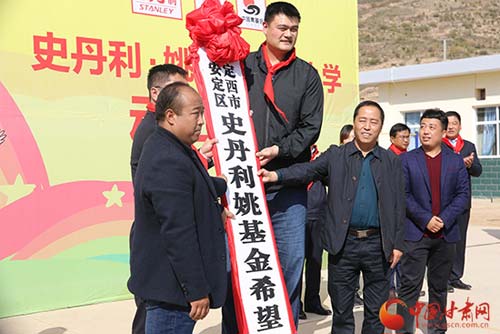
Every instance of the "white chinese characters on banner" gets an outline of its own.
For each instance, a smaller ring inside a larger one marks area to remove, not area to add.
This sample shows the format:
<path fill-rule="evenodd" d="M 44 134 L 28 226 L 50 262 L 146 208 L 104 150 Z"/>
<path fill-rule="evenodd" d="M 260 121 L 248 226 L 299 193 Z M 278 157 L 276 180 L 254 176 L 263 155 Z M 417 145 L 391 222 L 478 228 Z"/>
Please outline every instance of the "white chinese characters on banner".
<path fill-rule="evenodd" d="M 264 189 L 256 173 L 258 169 L 256 155 L 257 145 L 250 116 L 246 90 L 240 62 L 233 62 L 220 67 L 208 59 L 204 50 L 200 49 L 198 53 L 200 57 L 199 64 L 199 71 L 203 79 L 204 92 L 200 92 L 209 106 L 205 115 L 209 132 L 213 133 L 218 140 L 217 149 L 217 157 L 220 164 L 220 172 L 228 177 L 228 191 L 226 195 L 229 209 L 236 217 L 230 222 L 231 226 L 227 233 L 232 233 L 231 255 L 237 266 L 232 266 L 233 273 L 232 277 L 238 277 L 238 285 L 241 297 L 242 313 L 248 328 L 248 333 L 262 333 L 283 334 L 294 332 L 286 291 L 277 256 L 270 219 L 268 214 Z"/>

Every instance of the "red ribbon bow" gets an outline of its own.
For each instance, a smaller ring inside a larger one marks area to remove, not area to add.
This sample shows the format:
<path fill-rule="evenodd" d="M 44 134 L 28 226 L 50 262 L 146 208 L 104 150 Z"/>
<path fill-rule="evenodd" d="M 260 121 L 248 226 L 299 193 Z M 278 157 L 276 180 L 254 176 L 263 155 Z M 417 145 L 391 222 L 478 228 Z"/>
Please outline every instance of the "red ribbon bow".
<path fill-rule="evenodd" d="M 186 27 L 193 42 L 189 47 L 190 55 L 186 60 L 186 64 L 190 64 L 198 57 L 197 52 L 199 48 L 204 48 L 209 59 L 220 66 L 224 65 L 228 63 L 244 59 L 249 54 L 250 46 L 241 36 L 241 30 L 238 26 L 244 21 L 235 12 L 232 4 L 226 1 L 222 6 L 218 0 L 206 0 L 201 7 L 187 14 L 186 19 Z"/>

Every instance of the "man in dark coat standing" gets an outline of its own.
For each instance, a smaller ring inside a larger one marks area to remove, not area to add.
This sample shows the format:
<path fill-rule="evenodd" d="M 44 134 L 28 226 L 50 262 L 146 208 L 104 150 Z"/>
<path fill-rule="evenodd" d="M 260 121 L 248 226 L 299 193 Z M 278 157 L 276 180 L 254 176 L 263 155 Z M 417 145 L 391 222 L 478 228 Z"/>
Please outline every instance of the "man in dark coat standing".
<path fill-rule="evenodd" d="M 159 126 L 144 145 L 134 181 L 135 199 L 135 226 L 131 241 L 131 256 L 130 260 L 131 274 L 128 284 L 130 291 L 146 302 L 146 334 L 168 333 L 175 334 L 192 333 L 196 321 L 204 318 L 210 309 L 222 306 L 226 295 L 226 256 L 222 208 L 219 203 L 217 188 L 222 179 L 210 177 L 191 145 L 198 140 L 203 124 L 203 105 L 199 94 L 187 84 L 178 82 L 165 87 L 157 99 L 155 115 Z"/>
<path fill-rule="evenodd" d="M 401 262 L 401 285 L 399 296 L 410 308 L 415 307 L 422 287 L 426 268 L 429 299 L 428 333 L 445 333 L 447 329 L 445 311 L 447 304 L 447 285 L 452 266 L 456 242 L 460 240 L 460 233 L 456 218 L 465 210 L 469 194 L 468 177 L 462 158 L 442 146 L 442 139 L 446 131 L 448 121 L 443 111 L 436 109 L 428 109 L 421 115 L 419 135 L 421 146 L 400 156 L 405 180 L 406 197 L 405 248 L 406 253 Z M 404 333 L 414 333 L 414 318 L 407 311 L 406 314 Z"/>
<path fill-rule="evenodd" d="M 363 101 L 355 108 L 353 120 L 355 140 L 339 147 L 333 145 L 316 160 L 273 171 L 259 170 L 263 182 L 276 182 L 288 185 L 303 184 L 318 180 L 326 180 L 329 190 L 327 200 L 327 215 L 322 227 L 322 245 L 329 254 L 328 261 L 328 288 L 333 310 L 332 333 L 341 334 L 350 334 L 356 332 L 353 311 L 355 291 L 361 271 L 364 279 L 364 319 L 361 334 L 384 333 L 384 327 L 379 320 L 379 311 L 389 294 L 389 269 L 394 268 L 402 256 L 404 231 L 404 186 L 400 158 L 378 145 L 378 138 L 383 125 L 384 113 L 379 104 L 373 101 Z"/>
<path fill-rule="evenodd" d="M 461 280 L 464 274 L 467 232 L 470 216 L 472 191 L 471 193 L 471 176 L 478 177 L 482 174 L 482 166 L 477 154 L 475 145 L 469 141 L 462 139 L 460 134 L 461 128 L 461 118 L 460 114 L 454 111 L 447 111 L 446 115 L 448 119 L 448 126 L 446 134 L 442 141 L 456 153 L 462 157 L 468 173 L 469 189 L 470 194 L 468 203 L 463 213 L 457 217 L 457 223 L 459 227 L 461 240 L 456 243 L 456 251 L 451 274 L 449 281 L 449 285 L 453 288 L 469 290 L 473 287 L 469 284 L 465 283 Z"/>

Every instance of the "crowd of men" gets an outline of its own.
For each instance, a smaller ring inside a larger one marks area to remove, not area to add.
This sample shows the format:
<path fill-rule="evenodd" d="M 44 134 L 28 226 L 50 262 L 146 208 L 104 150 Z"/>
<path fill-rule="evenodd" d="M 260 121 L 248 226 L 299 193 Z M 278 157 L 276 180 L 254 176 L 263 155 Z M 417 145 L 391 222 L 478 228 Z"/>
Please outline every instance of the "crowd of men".
<path fill-rule="evenodd" d="M 274 2 L 267 7 L 263 27 L 265 40 L 258 50 L 249 54 L 244 63 L 249 99 L 258 147 L 257 158 L 263 168 L 258 173 L 265 185 L 266 199 L 282 271 L 296 329 L 299 323 L 302 274 L 306 257 L 305 311 L 325 315 L 332 314 L 332 333 L 353 333 L 355 325 L 353 311 L 361 273 L 363 278 L 364 319 L 362 333 L 384 333 L 384 327 L 379 318 L 380 307 L 388 298 L 397 296 L 411 306 L 418 301 L 427 267 L 429 302 L 436 307 L 434 320 L 429 322 L 429 333 L 446 333 L 446 318 L 444 314 L 449 288 L 470 289 L 461 279 L 464 273 L 465 245 L 471 198 L 470 176 L 480 176 L 481 168 L 474 145 L 460 137 L 460 114 L 436 109 L 425 110 L 420 120 L 419 138 L 421 146 L 407 153 L 411 131 L 405 124 L 395 124 L 390 131 L 391 147 L 386 150 L 378 145 L 385 116 L 382 107 L 374 101 L 363 101 L 356 106 L 350 128 L 339 146 L 333 145 L 319 156 L 314 145 L 320 134 L 323 116 L 323 87 L 317 71 L 307 62 L 297 57 L 295 47 L 301 18 L 298 10 L 288 2 Z M 204 108 L 200 95 L 186 83 L 186 72 L 180 67 L 168 64 L 152 67 L 147 82 L 150 99 L 145 116 L 134 135 L 131 162 L 135 201 L 135 216 L 130 235 L 130 260 L 131 276 L 127 285 L 136 298 L 137 311 L 133 324 L 133 333 L 192 333 L 196 322 L 205 318 L 211 308 L 223 307 L 222 333 L 237 334 L 238 330 L 234 307 L 224 222 L 233 215 L 220 204 L 220 197 L 227 191 L 224 177 L 212 177 L 208 173 L 217 139 L 208 139 L 198 151 L 193 145 L 199 138 L 204 121 Z M 332 311 L 324 307 L 318 296 L 322 251 L 328 252 L 328 292 L 331 300 Z M 406 314 L 404 333 L 414 333 L 413 319 Z"/>

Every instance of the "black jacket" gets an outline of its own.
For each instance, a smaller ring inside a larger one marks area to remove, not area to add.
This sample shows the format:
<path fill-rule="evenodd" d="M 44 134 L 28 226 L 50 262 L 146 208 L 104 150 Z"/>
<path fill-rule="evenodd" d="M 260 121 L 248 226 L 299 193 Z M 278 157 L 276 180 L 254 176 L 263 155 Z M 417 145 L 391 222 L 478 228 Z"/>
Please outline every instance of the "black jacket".
<path fill-rule="evenodd" d="M 159 126 L 145 143 L 134 180 L 135 200 L 135 221 L 131 244 L 130 266 L 131 274 L 128 284 L 130 291 L 144 300 L 152 300 L 187 307 L 190 302 L 209 295 L 212 307 L 220 307 L 225 301 L 227 285 L 225 239 L 220 207 L 214 183 L 193 150 L 180 142 L 175 136 Z"/>
<path fill-rule="evenodd" d="M 346 240 L 360 172 L 362 165 L 362 155 L 353 142 L 340 146 L 333 145 L 314 161 L 298 164 L 285 169 L 278 170 L 282 178 L 281 182 L 285 184 L 304 184 L 314 180 L 325 179 L 329 188 L 326 219 L 322 228 L 322 243 L 325 250 L 334 255 L 340 252 Z M 373 151 L 375 157 L 371 162 L 371 168 L 376 186 L 378 197 L 379 219 L 382 238 L 382 245 L 387 261 L 395 248 L 404 251 L 405 194 L 404 182 L 401 164 L 399 157 L 377 145 Z"/>
<path fill-rule="evenodd" d="M 131 157 L 130 161 L 132 177 L 132 180 L 134 180 L 135 175 L 141 154 L 144 144 L 151 134 L 153 133 L 157 126 L 154 112 L 147 111 L 144 117 L 141 121 L 135 132 L 131 152 Z"/>
<path fill-rule="evenodd" d="M 157 127 L 157 123 L 154 112 L 147 111 L 144 117 L 141 121 L 135 132 L 131 152 L 131 157 L 130 162 L 131 168 L 132 180 L 134 180 L 135 175 L 143 147 L 150 135 L 154 133 L 154 132 Z M 217 192 L 220 197 L 226 192 L 225 184 L 221 185 L 221 179 L 217 178 L 214 181 L 216 182 Z M 210 168 L 214 165 L 211 159 L 208 163 L 208 168 Z"/>
<path fill-rule="evenodd" d="M 482 174 L 482 166 L 479 159 L 476 149 L 475 145 L 470 141 L 464 140 L 464 145 L 459 154 L 464 158 L 468 156 L 472 153 L 474 153 L 474 159 L 472 164 L 470 168 L 467 168 L 469 184 L 469 199 L 467 209 L 471 208 L 472 187 L 471 186 L 471 176 L 478 177 Z M 451 150 L 453 150 L 448 145 L 442 145 Z"/>
<path fill-rule="evenodd" d="M 321 80 L 316 70 L 308 63 L 298 58 L 288 66 L 280 70 L 274 75 L 273 84 L 276 105 L 287 115 L 288 123 L 281 117 L 264 95 L 264 84 L 267 73 L 267 69 L 260 49 L 256 52 L 250 53 L 245 61 L 245 76 L 249 93 L 250 108 L 253 112 L 253 119 L 259 150 L 274 145 L 279 146 L 279 155 L 265 167 L 270 170 L 286 167 L 298 162 L 305 162 L 310 160 L 310 146 L 315 143 L 319 136 L 323 117 L 323 89 Z"/>
<path fill-rule="evenodd" d="M 325 185 L 320 181 L 315 181 L 308 190 L 307 196 L 307 220 L 320 220 L 324 219 L 326 214 L 327 198 L 327 194 Z"/>

